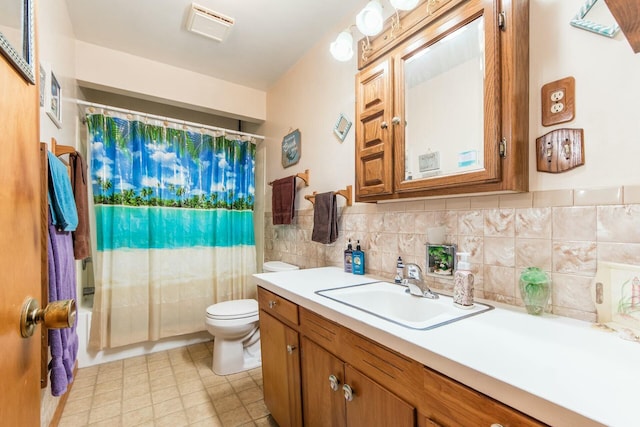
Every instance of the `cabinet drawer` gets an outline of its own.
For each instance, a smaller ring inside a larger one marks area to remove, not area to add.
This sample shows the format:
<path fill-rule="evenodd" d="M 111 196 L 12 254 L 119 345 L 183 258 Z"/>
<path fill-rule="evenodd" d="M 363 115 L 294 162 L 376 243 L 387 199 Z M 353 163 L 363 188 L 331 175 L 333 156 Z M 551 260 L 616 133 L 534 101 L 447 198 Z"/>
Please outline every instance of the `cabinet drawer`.
<path fill-rule="evenodd" d="M 518 411 L 430 369 L 424 367 L 424 392 L 422 402 L 418 405 L 427 426 L 438 426 L 447 427 L 451 426 L 484 425 L 489 426 L 495 424 L 507 427 L 522 427 L 545 426 L 545 425 L 523 414 Z"/>
<path fill-rule="evenodd" d="M 414 406 L 418 395 L 416 391 L 422 389 L 422 382 L 420 378 L 421 365 L 416 362 L 345 329 L 341 337 L 342 344 L 338 352 L 342 358 L 361 372 L 385 387 Z"/>
<path fill-rule="evenodd" d="M 265 289 L 258 287 L 258 300 L 260 309 L 270 314 L 279 319 L 294 325 L 298 325 L 298 306 L 290 301 L 287 300 Z"/>
<path fill-rule="evenodd" d="M 337 347 L 339 344 L 339 334 L 342 327 L 335 323 L 302 307 L 300 309 L 300 330 L 302 333 L 327 350 L 335 354 L 337 353 Z"/>

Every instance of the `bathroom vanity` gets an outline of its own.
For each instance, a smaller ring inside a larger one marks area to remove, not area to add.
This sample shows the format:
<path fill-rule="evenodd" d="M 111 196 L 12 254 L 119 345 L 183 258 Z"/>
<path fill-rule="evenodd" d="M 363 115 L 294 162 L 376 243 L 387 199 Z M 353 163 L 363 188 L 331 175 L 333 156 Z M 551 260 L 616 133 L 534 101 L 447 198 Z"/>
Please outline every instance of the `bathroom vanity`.
<path fill-rule="evenodd" d="M 500 425 L 504 426 L 575 425 L 627 425 L 634 420 L 632 391 L 624 388 L 640 379 L 640 374 L 631 361 L 640 357 L 640 345 L 594 329 L 588 323 L 550 316 L 530 316 L 522 310 L 500 307 L 433 329 L 411 329 L 322 296 L 318 291 L 376 282 L 376 278 L 345 273 L 336 267 L 323 268 L 254 276 L 258 285 L 265 402 L 279 426 L 379 425 L 381 420 L 393 420 L 393 425 L 406 426 Z"/>

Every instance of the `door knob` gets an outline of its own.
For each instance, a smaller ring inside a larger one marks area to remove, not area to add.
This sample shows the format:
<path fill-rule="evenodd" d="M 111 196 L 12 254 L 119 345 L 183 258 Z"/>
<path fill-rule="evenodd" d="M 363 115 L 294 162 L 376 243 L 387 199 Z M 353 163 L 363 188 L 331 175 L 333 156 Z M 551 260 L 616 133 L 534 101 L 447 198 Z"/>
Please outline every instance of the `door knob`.
<path fill-rule="evenodd" d="M 24 303 L 21 312 L 20 326 L 21 330 L 21 337 L 27 338 L 33 335 L 35 328 L 39 323 L 43 323 L 46 328 L 53 329 L 70 328 L 75 324 L 76 312 L 76 303 L 74 299 L 54 301 L 50 303 L 44 308 L 39 308 L 39 304 L 36 299 L 29 297 Z"/>

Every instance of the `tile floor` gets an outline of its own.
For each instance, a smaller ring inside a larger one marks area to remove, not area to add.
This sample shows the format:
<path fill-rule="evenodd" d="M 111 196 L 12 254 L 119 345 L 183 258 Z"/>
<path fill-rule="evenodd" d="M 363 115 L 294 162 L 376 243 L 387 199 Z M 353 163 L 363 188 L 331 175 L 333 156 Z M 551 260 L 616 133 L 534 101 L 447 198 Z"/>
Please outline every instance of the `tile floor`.
<path fill-rule="evenodd" d="M 238 426 L 277 427 L 263 401 L 262 376 L 260 368 L 246 372 L 225 376 L 218 376 L 211 371 L 212 351 L 212 342 L 208 342 L 90 367 L 79 369 L 58 427 L 98 426 L 121 427 L 138 426 L 194 426 L 233 427 Z"/>

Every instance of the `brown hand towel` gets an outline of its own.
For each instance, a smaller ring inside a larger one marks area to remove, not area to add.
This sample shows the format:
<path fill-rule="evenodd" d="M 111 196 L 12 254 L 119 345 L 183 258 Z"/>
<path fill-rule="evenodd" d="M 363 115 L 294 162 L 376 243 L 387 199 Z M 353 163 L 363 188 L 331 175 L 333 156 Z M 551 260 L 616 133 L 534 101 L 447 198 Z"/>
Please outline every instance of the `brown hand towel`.
<path fill-rule="evenodd" d="M 75 259 L 79 260 L 87 258 L 91 256 L 90 245 L 89 218 L 87 184 L 88 186 L 87 173 L 87 167 L 80 153 L 77 152 L 69 154 L 69 160 L 71 171 L 71 182 L 78 215 L 78 225 L 75 231 L 72 232 L 74 255 Z"/>
<path fill-rule="evenodd" d="M 296 180 L 296 176 L 291 176 L 273 181 L 272 186 L 272 217 L 274 225 L 283 224 L 291 224 L 295 213 L 295 202 Z"/>
<path fill-rule="evenodd" d="M 315 195 L 314 214 L 314 225 L 312 235 L 312 241 L 325 244 L 334 243 L 338 237 L 338 223 L 336 195 L 332 192 L 328 192 Z"/>

